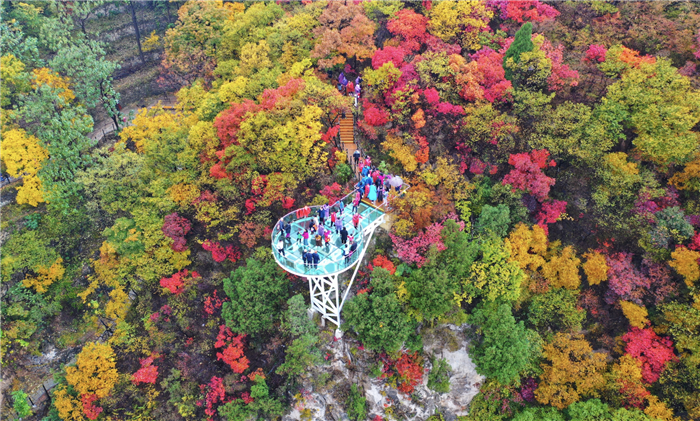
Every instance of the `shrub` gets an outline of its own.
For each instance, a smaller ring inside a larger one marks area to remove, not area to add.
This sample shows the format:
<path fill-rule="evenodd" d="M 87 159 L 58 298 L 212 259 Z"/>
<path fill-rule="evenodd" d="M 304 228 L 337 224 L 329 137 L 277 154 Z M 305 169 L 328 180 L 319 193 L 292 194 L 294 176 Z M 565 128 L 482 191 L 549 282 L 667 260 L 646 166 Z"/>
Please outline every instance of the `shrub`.
<path fill-rule="evenodd" d="M 350 389 L 350 393 L 346 402 L 347 408 L 347 413 L 348 417 L 352 420 L 357 421 L 365 420 L 367 416 L 366 402 L 366 398 L 362 395 L 360 393 L 357 386 L 353 384 Z"/>
<path fill-rule="evenodd" d="M 442 358 L 437 361 L 434 357 L 431 361 L 433 367 L 429 374 L 428 379 L 427 387 L 439 393 L 448 393 L 450 389 L 450 378 L 449 373 L 451 368 L 446 359 Z"/>

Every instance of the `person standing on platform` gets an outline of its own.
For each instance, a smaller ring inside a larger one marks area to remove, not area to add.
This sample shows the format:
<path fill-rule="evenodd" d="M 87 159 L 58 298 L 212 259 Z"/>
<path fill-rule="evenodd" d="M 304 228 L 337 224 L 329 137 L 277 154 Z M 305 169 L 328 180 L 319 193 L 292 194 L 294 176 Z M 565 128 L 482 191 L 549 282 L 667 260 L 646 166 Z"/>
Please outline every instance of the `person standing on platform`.
<path fill-rule="evenodd" d="M 362 168 L 362 176 L 363 178 L 367 176 L 368 176 L 370 169 L 371 169 L 369 165 L 365 162 L 365 164 Z M 368 157 L 367 159 L 369 159 Z"/>
<path fill-rule="evenodd" d="M 359 224 L 361 219 L 363 219 L 363 218 L 359 213 L 355 213 L 352 218 L 353 223 L 356 230 L 357 230 Z"/>
<path fill-rule="evenodd" d="M 360 155 L 361 155 L 360 151 L 356 149 L 354 153 L 353 154 L 353 158 L 355 165 L 355 169 L 357 170 L 360 159 Z"/>
<path fill-rule="evenodd" d="M 308 250 L 306 249 L 304 249 L 302 254 L 302 258 L 305 270 L 306 268 L 307 270 L 309 266 L 309 262 L 308 257 L 309 257 Z"/>
<path fill-rule="evenodd" d="M 371 202 L 372 200 L 372 204 L 376 206 L 377 194 L 377 188 L 375 184 L 371 184 L 369 191 L 368 198 Z"/>
<path fill-rule="evenodd" d="M 339 213 L 340 216 L 342 216 L 344 211 L 344 202 L 341 200 L 340 200 L 336 203 L 338 203 Z"/>
<path fill-rule="evenodd" d="M 283 257 L 287 257 L 285 255 L 285 251 L 284 249 L 285 243 L 282 237 L 280 237 L 279 242 L 278 240 L 277 246 L 279 254 Z"/>
<path fill-rule="evenodd" d="M 350 254 L 351 258 L 352 256 L 355 252 L 357 248 L 357 243 L 355 243 L 353 242 L 350 247 Z"/>
<path fill-rule="evenodd" d="M 303 239 L 303 243 L 304 247 L 308 247 L 308 241 L 310 236 L 308 230 L 304 230 L 303 234 L 302 235 Z"/>
<path fill-rule="evenodd" d="M 290 223 L 285 223 L 285 225 L 284 229 L 286 234 L 286 238 L 289 243 L 291 244 L 291 228 L 292 228 Z"/>
<path fill-rule="evenodd" d="M 318 264 L 320 261 L 320 257 L 315 249 L 312 254 L 313 266 L 314 269 L 318 269 Z"/>
<path fill-rule="evenodd" d="M 343 225 L 341 231 L 340 229 L 341 242 L 342 244 L 346 244 L 348 237 L 348 232 L 347 230 Z"/>
<path fill-rule="evenodd" d="M 335 223 L 335 227 L 336 233 L 338 233 L 342 230 L 343 226 L 343 224 L 342 219 L 338 218 Z"/>

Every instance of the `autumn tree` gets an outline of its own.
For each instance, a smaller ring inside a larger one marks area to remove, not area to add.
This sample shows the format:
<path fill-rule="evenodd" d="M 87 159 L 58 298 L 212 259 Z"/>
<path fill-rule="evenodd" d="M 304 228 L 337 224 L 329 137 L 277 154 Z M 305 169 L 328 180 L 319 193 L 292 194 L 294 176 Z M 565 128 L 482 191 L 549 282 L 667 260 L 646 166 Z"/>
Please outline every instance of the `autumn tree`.
<path fill-rule="evenodd" d="M 538 402 L 562 409 L 575 402 L 579 401 L 581 397 L 596 396 L 598 391 L 605 383 L 602 372 L 605 368 L 605 355 L 593 352 L 589 344 L 581 335 L 557 333 L 551 342 L 545 345 L 543 349 L 543 355 L 546 362 L 541 365 L 543 372 L 540 376 L 540 383 L 535 393 Z"/>
<path fill-rule="evenodd" d="M 607 279 L 608 275 L 607 275 L 609 268 L 606 262 L 605 256 L 599 252 L 590 250 L 584 254 L 586 261 L 582 266 L 587 278 L 589 285 L 596 285 Z"/>
<path fill-rule="evenodd" d="M 645 307 L 633 303 L 628 301 L 621 301 L 620 303 L 623 313 L 628 320 L 631 326 L 641 329 L 645 327 L 649 322 L 648 318 L 647 320 L 648 313 Z"/>
<path fill-rule="evenodd" d="M 320 68 L 330 68 L 339 64 L 344 64 L 347 60 L 352 59 L 352 63 L 356 64 L 358 60 L 363 60 L 371 57 L 375 50 L 374 39 L 375 24 L 367 18 L 361 5 L 352 3 L 330 2 L 318 19 L 322 25 L 313 30 L 318 42 L 312 52 L 311 57 L 319 59 L 318 64 Z"/>
<path fill-rule="evenodd" d="M 632 327 L 629 332 L 622 336 L 622 340 L 626 342 L 626 346 L 625 350 L 627 354 L 635 358 L 641 364 L 643 380 L 650 384 L 656 382 L 668 362 L 678 360 L 674 353 L 673 342 L 668 338 L 659 336 L 649 327 L 642 329 L 636 327 Z"/>
<path fill-rule="evenodd" d="M 513 230 L 505 240 L 506 247 L 510 253 L 510 259 L 518 263 L 522 269 L 527 268 L 532 271 L 536 271 L 544 265 L 545 261 L 544 257 L 547 251 L 547 236 L 543 229 L 538 225 L 534 225 L 531 230 L 527 225 L 521 223 Z"/>
<path fill-rule="evenodd" d="M 64 385 L 60 387 L 54 394 L 54 404 L 58 411 L 61 418 L 65 420 L 82 420 L 84 415 L 91 419 L 96 419 L 102 408 L 94 405 L 94 401 L 109 396 L 118 379 L 118 373 L 116 369 L 115 356 L 111 346 L 92 342 L 86 345 L 77 357 L 76 365 L 66 368 L 66 381 L 78 395 L 77 399 Z"/>
<path fill-rule="evenodd" d="M 411 52 L 419 50 L 422 44 L 425 40 L 428 34 L 427 32 L 428 18 L 408 8 L 400 9 L 396 14 L 395 17 L 387 22 L 387 29 L 401 40 L 400 47 L 406 51 Z"/>
<path fill-rule="evenodd" d="M 471 50 L 476 50 L 480 48 L 479 35 L 481 31 L 485 30 L 491 17 L 493 16 L 493 12 L 485 7 L 483 3 L 476 1 L 445 1 L 437 4 L 430 11 L 429 32 L 448 43 L 457 42 L 466 49 Z"/>
<path fill-rule="evenodd" d="M 529 153 L 512 154 L 509 159 L 508 163 L 515 167 L 503 179 L 502 183 L 511 185 L 513 189 L 517 189 L 531 194 L 536 197 L 539 201 L 544 201 L 548 196 L 550 188 L 555 183 L 554 179 L 545 175 L 542 170 L 548 167 L 552 167 L 556 165 L 554 161 L 549 159 L 549 152 L 546 150 L 534 150 Z"/>
<path fill-rule="evenodd" d="M 547 263 L 542 266 L 542 273 L 551 286 L 555 288 L 566 288 L 572 290 L 577 290 L 580 285 L 580 281 L 579 270 L 580 260 L 576 255 L 572 246 L 565 246 L 560 253 L 552 253 Z"/>
<path fill-rule="evenodd" d="M 683 277 L 685 282 L 688 287 L 692 287 L 695 282 L 700 278 L 700 267 L 697 262 L 700 258 L 700 253 L 689 249 L 685 247 L 679 247 L 671 253 L 672 260 L 668 263 L 672 267 Z"/>
<path fill-rule="evenodd" d="M 26 203 L 35 206 L 44 201 L 41 179 L 37 176 L 42 164 L 42 162 L 48 158 L 48 153 L 35 136 L 29 135 L 23 130 L 12 129 L 3 133 L 2 139 L 3 157 L 3 162 L 8 173 L 14 177 L 22 177 L 23 183 L 19 189 L 16 200 L 20 204 Z"/>
<path fill-rule="evenodd" d="M 679 74 L 669 61 L 662 57 L 653 62 L 643 62 L 622 74 L 621 80 L 609 87 L 604 101 L 600 104 L 601 118 L 607 119 L 609 137 L 627 144 L 628 139 L 623 130 L 633 131 L 637 135 L 629 139 L 644 158 L 659 164 L 684 163 L 692 159 L 700 135 L 691 130 L 700 120 L 700 93 L 691 87 L 689 79 Z"/>
<path fill-rule="evenodd" d="M 63 259 L 59 257 L 49 268 L 44 267 L 40 267 L 36 269 L 37 275 L 35 276 L 27 276 L 21 283 L 27 288 L 34 288 L 39 293 L 43 293 L 47 291 L 48 287 L 56 281 L 62 279 L 66 269 L 63 266 Z"/>

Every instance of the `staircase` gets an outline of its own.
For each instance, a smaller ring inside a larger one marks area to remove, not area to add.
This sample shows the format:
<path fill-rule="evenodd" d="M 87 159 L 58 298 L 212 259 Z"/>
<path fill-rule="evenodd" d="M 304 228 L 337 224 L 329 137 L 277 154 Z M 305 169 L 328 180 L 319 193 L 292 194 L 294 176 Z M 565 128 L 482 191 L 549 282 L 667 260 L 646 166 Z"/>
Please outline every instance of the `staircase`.
<path fill-rule="evenodd" d="M 339 120 L 340 129 L 339 132 L 341 143 L 343 148 L 347 151 L 348 163 L 351 167 L 353 166 L 352 157 L 353 154 L 357 148 L 354 139 L 354 125 L 352 113 L 344 118 L 340 117 Z"/>

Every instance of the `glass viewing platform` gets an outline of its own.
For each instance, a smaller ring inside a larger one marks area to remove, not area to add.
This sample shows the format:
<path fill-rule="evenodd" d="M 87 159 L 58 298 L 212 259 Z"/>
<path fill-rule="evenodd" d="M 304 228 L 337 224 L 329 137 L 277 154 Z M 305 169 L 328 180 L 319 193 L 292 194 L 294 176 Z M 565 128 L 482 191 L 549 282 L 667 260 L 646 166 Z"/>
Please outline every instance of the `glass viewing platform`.
<path fill-rule="evenodd" d="M 329 216 L 325 218 L 324 230 L 330 230 L 330 241 L 327 245 L 322 239 L 320 246 L 315 240 L 315 235 L 309 231 L 309 238 L 306 247 L 303 240 L 297 241 L 298 233 L 311 228 L 315 215 L 317 218 L 321 206 L 310 206 L 309 216 L 297 217 L 297 210 L 293 211 L 284 216 L 276 224 L 271 235 L 273 254 L 276 262 L 286 271 L 302 277 L 336 275 L 345 271 L 355 264 L 361 253 L 370 230 L 385 213 L 388 203 L 392 198 L 402 194 L 408 188 L 405 184 L 398 193 L 393 190 L 385 203 L 377 202 L 377 206 L 373 206 L 365 197 L 360 203 L 357 212 L 361 217 L 357 230 L 352 220 L 354 214 L 352 203 L 355 196 L 355 190 L 329 207 L 329 214 L 336 211 L 336 217 L 342 220 L 343 225 L 348 232 L 348 238 L 352 237 L 356 246 L 354 251 L 348 256 L 343 256 L 347 246 L 342 244 L 340 234 L 336 229 Z M 305 249 L 315 251 L 320 259 L 316 268 L 304 266 L 303 255 Z M 281 220 L 291 225 L 290 236 L 288 239 L 280 224 Z M 284 242 L 284 255 L 280 254 L 277 246 L 281 238 Z M 344 213 L 340 215 L 338 202 L 344 203 Z M 351 245 L 348 239 L 347 244 Z"/>

